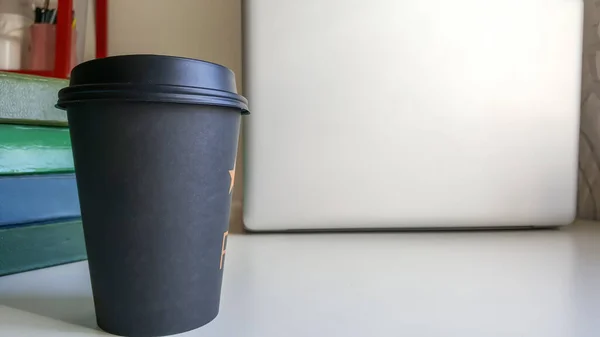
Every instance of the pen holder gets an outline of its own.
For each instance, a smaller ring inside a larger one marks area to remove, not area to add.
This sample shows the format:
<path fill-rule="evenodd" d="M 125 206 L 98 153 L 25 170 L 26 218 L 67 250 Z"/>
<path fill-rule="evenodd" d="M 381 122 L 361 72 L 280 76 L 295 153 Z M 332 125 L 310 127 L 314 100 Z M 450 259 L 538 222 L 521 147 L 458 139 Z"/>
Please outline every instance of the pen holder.
<path fill-rule="evenodd" d="M 29 58 L 27 65 L 28 70 L 43 71 L 49 71 L 53 70 L 54 66 L 56 46 L 56 25 L 50 24 L 33 24 L 30 28 L 30 42 L 28 54 Z M 77 63 L 76 49 L 77 31 L 73 29 L 71 41 L 72 46 L 71 51 L 71 68 L 73 68 Z"/>

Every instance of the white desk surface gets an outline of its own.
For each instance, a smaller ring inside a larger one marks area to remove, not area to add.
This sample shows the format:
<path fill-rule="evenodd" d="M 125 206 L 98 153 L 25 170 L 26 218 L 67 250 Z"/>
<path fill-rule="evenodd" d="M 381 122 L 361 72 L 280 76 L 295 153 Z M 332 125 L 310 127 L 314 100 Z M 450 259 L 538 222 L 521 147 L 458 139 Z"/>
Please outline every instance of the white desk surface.
<path fill-rule="evenodd" d="M 231 237 L 228 245 L 227 262 L 220 315 L 211 324 L 180 336 L 234 337 L 377 336 L 456 336 L 477 337 L 516 336 L 539 337 L 596 337 L 600 335 L 600 224 L 581 222 L 573 226 L 560 230 L 500 231 L 480 232 L 248 235 Z M 95 328 L 93 305 L 86 262 L 82 262 L 0 278 L 0 336 L 21 337 L 63 337 L 106 336 Z"/>

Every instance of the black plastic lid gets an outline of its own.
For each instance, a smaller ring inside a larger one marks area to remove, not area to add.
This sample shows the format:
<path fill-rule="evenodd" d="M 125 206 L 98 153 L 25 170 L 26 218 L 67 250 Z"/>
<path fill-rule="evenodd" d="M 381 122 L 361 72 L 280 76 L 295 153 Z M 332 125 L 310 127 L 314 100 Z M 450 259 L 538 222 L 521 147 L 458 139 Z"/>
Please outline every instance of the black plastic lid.
<path fill-rule="evenodd" d="M 246 99 L 237 93 L 234 73 L 226 67 L 210 62 L 178 57 L 155 55 L 125 55 L 92 60 L 76 66 L 71 72 L 70 85 L 59 91 L 57 107 L 63 109 L 71 103 L 105 100 L 117 100 L 178 103 L 221 106 L 239 108 L 244 115 L 249 113 Z"/>

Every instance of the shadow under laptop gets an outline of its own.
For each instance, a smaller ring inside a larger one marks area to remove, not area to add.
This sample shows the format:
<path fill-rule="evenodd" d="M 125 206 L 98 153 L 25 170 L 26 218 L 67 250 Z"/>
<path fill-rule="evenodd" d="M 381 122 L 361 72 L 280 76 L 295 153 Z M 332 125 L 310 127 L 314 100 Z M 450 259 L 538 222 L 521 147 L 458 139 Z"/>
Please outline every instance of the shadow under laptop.
<path fill-rule="evenodd" d="M 16 311 L 29 313 L 40 317 L 65 323 L 74 327 L 68 329 L 72 330 L 76 327 L 98 330 L 95 318 L 94 305 L 92 297 L 46 297 L 26 296 L 0 296 L 0 326 L 10 325 L 14 326 L 22 321 L 29 327 L 30 322 L 21 319 L 11 320 L 5 317 L 4 312 L 9 311 L 10 316 L 19 316 Z M 15 312 L 10 312 L 11 309 L 16 309 Z M 45 320 L 35 319 L 41 322 Z"/>
<path fill-rule="evenodd" d="M 25 311 L 18 310 L 10 307 L 0 305 L 0 325 L 2 328 L 3 335 L 10 336 L 42 336 L 49 337 L 80 336 L 108 336 L 108 334 L 97 329 L 93 329 L 74 324 L 70 324 L 66 322 L 47 317 L 42 315 L 38 315 Z"/>

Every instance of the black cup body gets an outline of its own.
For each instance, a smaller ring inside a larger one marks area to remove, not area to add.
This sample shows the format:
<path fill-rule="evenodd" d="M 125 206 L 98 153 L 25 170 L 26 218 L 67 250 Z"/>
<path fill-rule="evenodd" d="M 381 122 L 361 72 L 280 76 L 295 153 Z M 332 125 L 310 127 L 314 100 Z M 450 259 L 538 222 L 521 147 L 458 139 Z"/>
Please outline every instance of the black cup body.
<path fill-rule="evenodd" d="M 212 320 L 218 312 L 231 198 L 231 172 L 234 168 L 241 113 L 231 108 L 149 103 L 88 103 L 72 105 L 68 110 L 82 216 L 98 325 L 105 331 L 126 336 L 150 336 L 174 334 L 196 328 Z"/>
<path fill-rule="evenodd" d="M 242 109 L 236 104 L 208 104 L 203 96 L 195 104 L 187 95 L 184 103 L 179 103 L 180 96 L 164 95 L 165 86 L 149 88 L 148 83 L 135 87 L 125 83 L 125 90 L 111 84 L 92 83 L 98 87 L 97 94 L 84 86 L 73 85 L 73 78 L 70 89 L 59 95 L 59 106 L 66 109 L 70 127 L 77 182 L 97 320 L 100 328 L 112 334 L 137 337 L 172 335 L 197 328 L 214 319 L 218 313 L 227 240 L 231 196 L 235 175 L 235 162 Z M 177 87 L 171 81 L 166 90 L 176 91 Z M 99 74 L 91 80 L 106 80 L 105 75 Z M 86 75 L 80 72 L 76 77 L 79 82 Z"/>

